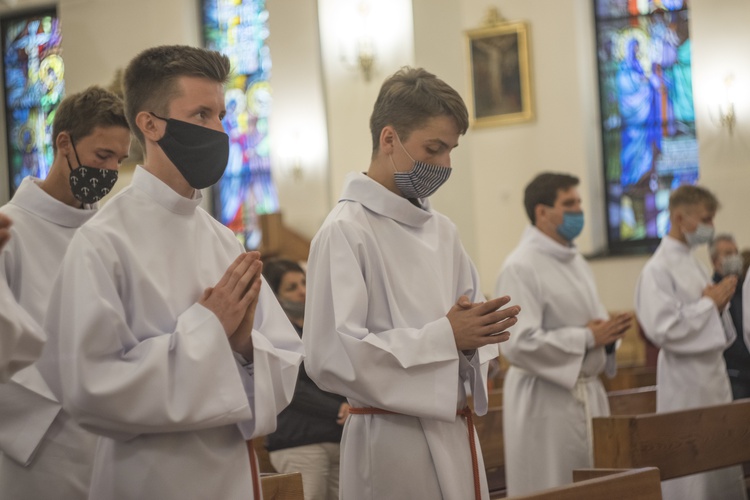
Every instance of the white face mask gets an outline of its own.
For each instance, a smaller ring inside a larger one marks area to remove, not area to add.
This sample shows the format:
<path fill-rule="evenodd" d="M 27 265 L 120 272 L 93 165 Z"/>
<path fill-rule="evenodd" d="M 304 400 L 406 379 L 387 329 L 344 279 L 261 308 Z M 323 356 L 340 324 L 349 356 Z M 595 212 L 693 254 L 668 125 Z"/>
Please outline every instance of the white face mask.
<path fill-rule="evenodd" d="M 713 226 L 707 224 L 699 223 L 695 230 L 692 233 L 684 232 L 685 239 L 688 245 L 691 249 L 701 245 L 706 244 L 712 241 L 714 236 L 714 230 Z"/>
<path fill-rule="evenodd" d="M 426 198 L 433 194 L 439 187 L 447 181 L 450 176 L 452 169 L 449 167 L 445 167 L 414 160 L 405 148 L 398 137 L 396 136 L 400 146 L 408 157 L 414 162 L 412 169 L 407 172 L 399 172 L 396 168 L 392 156 L 388 155 L 394 169 L 394 176 L 395 184 L 406 198 Z"/>
<path fill-rule="evenodd" d="M 741 276 L 743 267 L 743 262 L 742 257 L 738 254 L 734 254 L 725 257 L 722 259 L 720 269 L 721 267 L 721 275 L 726 276 L 732 275 Z"/>

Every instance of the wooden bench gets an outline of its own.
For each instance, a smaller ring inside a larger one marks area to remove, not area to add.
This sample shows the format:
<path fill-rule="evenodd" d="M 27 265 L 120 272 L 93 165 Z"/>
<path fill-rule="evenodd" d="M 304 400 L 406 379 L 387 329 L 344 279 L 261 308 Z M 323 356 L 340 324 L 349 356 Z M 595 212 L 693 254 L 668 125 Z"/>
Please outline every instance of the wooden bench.
<path fill-rule="evenodd" d="M 522 496 L 509 497 L 508 500 L 662 500 L 659 470 L 655 468 L 643 468 L 610 474 L 604 477 L 600 477 L 546 490 L 533 494 Z"/>
<path fill-rule="evenodd" d="M 750 461 L 750 400 L 742 400 L 731 403 L 676 412 L 597 418 L 593 418 L 594 448 L 594 463 L 596 468 L 636 468 L 650 466 L 658 467 L 664 480 L 744 463 Z"/>
<path fill-rule="evenodd" d="M 287 474 L 261 474 L 261 487 L 264 500 L 304 500 L 302 477 L 299 472 Z"/>
<path fill-rule="evenodd" d="M 608 397 L 611 415 L 615 416 L 624 415 L 634 415 L 656 413 L 656 385 L 638 388 L 608 392 Z"/>
<path fill-rule="evenodd" d="M 626 366 L 624 367 L 619 367 L 616 376 L 611 379 L 602 374 L 601 379 L 605 389 L 609 392 L 656 385 L 656 367 L 644 366 Z"/>

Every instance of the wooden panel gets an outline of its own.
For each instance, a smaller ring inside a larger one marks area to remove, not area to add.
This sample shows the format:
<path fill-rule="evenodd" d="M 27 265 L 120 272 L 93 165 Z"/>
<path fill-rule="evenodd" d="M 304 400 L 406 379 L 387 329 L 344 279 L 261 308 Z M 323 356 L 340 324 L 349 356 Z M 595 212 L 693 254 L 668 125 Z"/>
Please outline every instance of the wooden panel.
<path fill-rule="evenodd" d="M 277 473 L 277 472 L 270 462 L 270 457 L 265 445 L 265 437 L 261 436 L 253 439 L 253 446 L 255 450 L 258 461 L 258 465 L 260 473 Z"/>
<path fill-rule="evenodd" d="M 662 480 L 724 467 L 750 461 L 750 399 L 727 404 L 677 412 L 647 415 L 595 418 L 593 422 L 594 434 L 594 460 L 596 468 L 631 468 L 653 466 L 660 468 Z"/>
<path fill-rule="evenodd" d="M 302 477 L 300 473 L 292 473 L 288 474 L 261 474 L 261 487 L 264 500 L 304 500 Z"/>
<path fill-rule="evenodd" d="M 611 379 L 602 374 L 600 377 L 605 388 L 608 392 L 656 385 L 656 368 L 645 366 L 632 366 L 628 367 L 618 367 L 618 371 L 615 377 Z"/>
<path fill-rule="evenodd" d="M 502 428 L 502 408 L 490 408 L 485 416 L 474 416 L 474 421 L 476 430 L 482 450 L 482 454 L 485 466 L 485 469 L 489 469 L 504 466 L 504 442 Z"/>
<path fill-rule="evenodd" d="M 640 388 L 609 392 L 608 396 L 611 415 L 632 415 L 656 413 L 656 386 L 649 386 Z"/>
<path fill-rule="evenodd" d="M 596 478 L 609 476 L 611 475 L 628 471 L 629 469 L 600 468 L 596 469 L 573 469 L 573 482 L 579 482 Z"/>
<path fill-rule="evenodd" d="M 659 472 L 656 468 L 647 468 L 623 472 L 547 490 L 534 494 L 523 496 L 511 497 L 507 500 L 661 500 L 661 488 Z"/>

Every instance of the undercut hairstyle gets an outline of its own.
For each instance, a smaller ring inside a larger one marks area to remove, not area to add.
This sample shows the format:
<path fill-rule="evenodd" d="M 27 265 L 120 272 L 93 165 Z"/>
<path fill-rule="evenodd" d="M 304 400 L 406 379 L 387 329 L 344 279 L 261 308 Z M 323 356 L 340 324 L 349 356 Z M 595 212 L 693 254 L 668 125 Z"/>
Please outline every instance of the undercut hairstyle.
<path fill-rule="evenodd" d="M 692 207 L 693 206 L 702 205 L 710 212 L 716 212 L 719 207 L 719 203 L 716 197 L 709 191 L 703 187 L 692 185 L 681 185 L 671 193 L 669 200 L 669 208 L 670 212 L 679 207 L 684 206 Z"/>
<path fill-rule="evenodd" d="M 57 138 L 61 132 L 67 132 L 74 144 L 91 134 L 96 127 L 121 127 L 128 129 L 128 122 L 125 116 L 123 100 L 115 94 L 98 86 L 92 86 L 83 91 L 67 96 L 58 106 L 53 120 L 52 135 L 53 152 L 57 150 Z"/>
<path fill-rule="evenodd" d="M 728 242 L 732 244 L 737 248 L 736 240 L 731 234 L 727 233 L 721 233 L 716 235 L 709 245 L 709 252 L 711 260 L 715 261 L 717 257 L 718 251 L 717 247 L 720 242 Z"/>
<path fill-rule="evenodd" d="M 469 124 L 468 113 L 465 103 L 457 91 L 434 75 L 421 68 L 404 67 L 383 82 L 370 119 L 370 127 L 373 144 L 373 158 L 378 151 L 381 131 L 384 127 L 390 125 L 394 127 L 401 141 L 406 141 L 413 131 L 425 125 L 429 119 L 440 116 L 447 116 L 454 120 L 461 135 L 465 134 Z"/>
<path fill-rule="evenodd" d="M 225 84 L 230 76 L 230 62 L 227 56 L 215 51 L 182 45 L 152 47 L 137 55 L 126 68 L 123 79 L 126 115 L 128 121 L 134 134 L 140 143 L 144 145 L 144 136 L 135 123 L 136 117 L 142 111 L 152 112 L 167 118 L 169 106 L 172 100 L 179 95 L 180 90 L 177 81 L 181 77 L 199 77 Z"/>
<path fill-rule="evenodd" d="M 279 258 L 264 262 L 262 273 L 266 281 L 275 295 L 278 295 L 279 289 L 281 285 L 284 275 L 290 272 L 298 272 L 304 274 L 306 273 L 299 264 L 293 261 Z"/>
<path fill-rule="evenodd" d="M 579 178 L 568 174 L 560 173 L 545 172 L 538 175 L 526 186 L 524 196 L 524 204 L 527 215 L 532 224 L 536 224 L 536 217 L 535 212 L 536 206 L 540 204 L 551 207 L 554 206 L 559 191 L 566 191 L 571 188 L 579 185 Z"/>

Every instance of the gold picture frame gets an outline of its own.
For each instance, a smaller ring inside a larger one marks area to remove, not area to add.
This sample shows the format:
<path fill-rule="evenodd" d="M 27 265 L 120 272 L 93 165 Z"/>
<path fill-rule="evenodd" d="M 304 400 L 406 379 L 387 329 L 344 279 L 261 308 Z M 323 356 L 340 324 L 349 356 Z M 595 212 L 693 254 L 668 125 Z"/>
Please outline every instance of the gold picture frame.
<path fill-rule="evenodd" d="M 469 106 L 472 126 L 478 128 L 526 122 L 534 118 L 531 90 L 528 38 L 529 28 L 527 22 L 508 22 L 500 21 L 484 27 L 467 31 L 466 35 L 468 55 L 470 65 Z"/>

